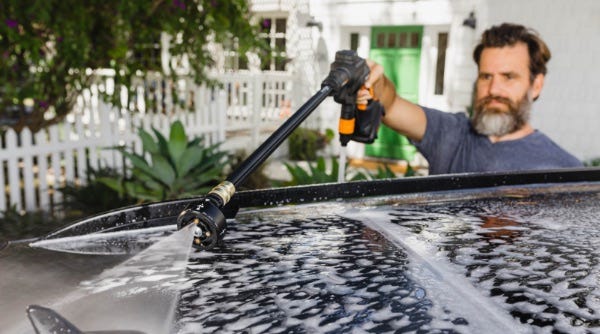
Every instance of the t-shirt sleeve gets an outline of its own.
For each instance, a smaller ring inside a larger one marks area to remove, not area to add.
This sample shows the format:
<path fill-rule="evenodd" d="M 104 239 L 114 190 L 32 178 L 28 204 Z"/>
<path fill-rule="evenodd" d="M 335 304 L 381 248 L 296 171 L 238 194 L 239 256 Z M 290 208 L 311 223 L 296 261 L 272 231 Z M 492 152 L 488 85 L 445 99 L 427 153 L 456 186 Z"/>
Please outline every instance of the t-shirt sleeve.
<path fill-rule="evenodd" d="M 448 170 L 460 142 L 465 137 L 462 135 L 465 131 L 469 131 L 469 122 L 466 116 L 462 113 L 447 113 L 434 109 L 422 107 L 425 112 L 427 122 L 424 136 L 420 142 L 411 141 L 429 162 L 432 173 L 444 172 Z"/>

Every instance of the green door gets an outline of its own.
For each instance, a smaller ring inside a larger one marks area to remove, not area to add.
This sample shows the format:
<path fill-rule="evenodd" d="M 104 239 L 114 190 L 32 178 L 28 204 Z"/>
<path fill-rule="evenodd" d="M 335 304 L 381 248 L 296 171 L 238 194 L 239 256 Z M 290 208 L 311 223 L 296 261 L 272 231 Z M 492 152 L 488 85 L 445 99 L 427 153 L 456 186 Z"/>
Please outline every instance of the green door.
<path fill-rule="evenodd" d="M 386 76 L 394 83 L 398 94 L 404 98 L 414 103 L 418 103 L 419 69 L 423 26 L 398 26 L 396 27 L 373 27 L 372 32 L 369 58 L 382 65 Z M 416 148 L 410 144 L 407 138 L 400 135 L 383 124 L 379 130 L 377 140 L 372 144 L 366 146 L 365 154 L 369 156 L 405 160 L 412 160 L 416 152 Z"/>

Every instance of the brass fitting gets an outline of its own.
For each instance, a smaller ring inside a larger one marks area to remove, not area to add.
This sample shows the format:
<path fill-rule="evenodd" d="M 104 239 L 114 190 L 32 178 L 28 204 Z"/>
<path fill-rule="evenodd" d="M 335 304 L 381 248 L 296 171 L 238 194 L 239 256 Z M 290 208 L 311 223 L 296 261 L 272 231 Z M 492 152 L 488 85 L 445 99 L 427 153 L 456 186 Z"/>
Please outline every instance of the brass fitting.
<path fill-rule="evenodd" d="M 215 195 L 219 197 L 223 201 L 223 205 L 227 204 L 235 192 L 235 185 L 232 183 L 228 181 L 222 181 L 222 182 L 213 188 L 209 193 L 209 195 Z"/>

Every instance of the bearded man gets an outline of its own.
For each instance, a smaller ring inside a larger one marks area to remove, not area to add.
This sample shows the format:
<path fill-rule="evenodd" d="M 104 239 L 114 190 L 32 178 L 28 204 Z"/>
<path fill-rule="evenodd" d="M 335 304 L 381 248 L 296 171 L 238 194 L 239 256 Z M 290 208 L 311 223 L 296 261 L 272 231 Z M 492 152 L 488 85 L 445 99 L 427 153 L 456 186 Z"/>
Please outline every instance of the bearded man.
<path fill-rule="evenodd" d="M 531 126 L 529 118 L 532 103 L 539 97 L 544 84 L 547 63 L 551 56 L 548 47 L 534 31 L 521 25 L 504 23 L 490 28 L 483 33 L 481 41 L 474 50 L 473 57 L 478 66 L 475 100 L 472 118 L 468 119 L 464 113 L 448 113 L 416 105 L 398 96 L 394 86 L 383 74 L 383 67 L 367 59 L 371 73 L 364 87 L 372 87 L 386 111 L 382 120 L 387 126 L 408 137 L 428 161 L 430 174 L 548 169 L 581 167 L 582 163 L 555 143 L 545 135 Z M 358 92 L 357 103 L 364 103 L 372 97 L 366 88 Z"/>

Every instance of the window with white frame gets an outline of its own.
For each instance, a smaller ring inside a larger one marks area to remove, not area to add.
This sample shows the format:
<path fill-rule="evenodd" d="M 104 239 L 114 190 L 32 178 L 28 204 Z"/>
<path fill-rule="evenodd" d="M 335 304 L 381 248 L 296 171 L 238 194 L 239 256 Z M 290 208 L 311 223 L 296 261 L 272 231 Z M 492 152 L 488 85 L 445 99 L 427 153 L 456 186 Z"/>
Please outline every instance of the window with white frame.
<path fill-rule="evenodd" d="M 262 15 L 260 19 L 260 36 L 270 48 L 270 54 L 261 54 L 261 70 L 284 71 L 287 63 L 286 47 L 287 33 L 287 18 L 281 15 Z"/>
<path fill-rule="evenodd" d="M 247 55 L 239 53 L 238 38 L 233 36 L 228 42 L 223 45 L 224 53 L 224 66 L 225 70 L 233 71 L 246 70 L 248 69 L 248 64 Z"/>

